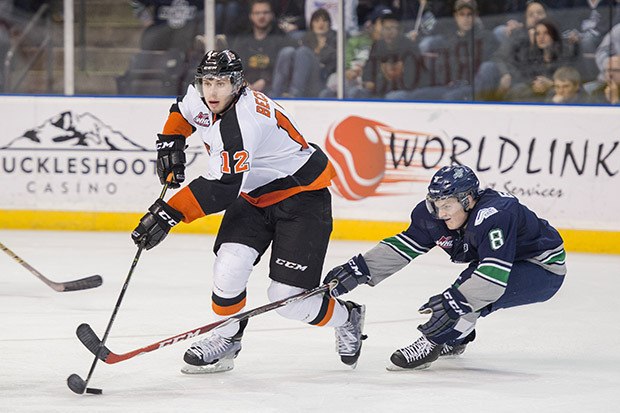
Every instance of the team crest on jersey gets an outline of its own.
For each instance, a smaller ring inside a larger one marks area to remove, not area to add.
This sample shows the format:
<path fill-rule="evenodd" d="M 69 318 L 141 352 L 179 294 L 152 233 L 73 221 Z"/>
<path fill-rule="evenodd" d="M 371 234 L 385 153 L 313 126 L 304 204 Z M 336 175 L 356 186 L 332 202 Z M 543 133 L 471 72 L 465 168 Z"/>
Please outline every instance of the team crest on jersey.
<path fill-rule="evenodd" d="M 487 218 L 493 215 L 499 211 L 493 207 L 488 207 L 490 208 L 486 208 L 482 209 L 477 213 L 475 221 L 474 226 L 478 226 L 480 224 Z"/>
<path fill-rule="evenodd" d="M 453 244 L 453 238 L 450 236 L 443 236 L 438 240 L 436 241 L 436 245 L 444 249 L 448 249 L 452 248 Z"/>
<path fill-rule="evenodd" d="M 209 127 L 211 123 L 211 119 L 209 114 L 206 114 L 202 112 L 201 112 L 193 118 L 194 122 L 200 126 Z"/>

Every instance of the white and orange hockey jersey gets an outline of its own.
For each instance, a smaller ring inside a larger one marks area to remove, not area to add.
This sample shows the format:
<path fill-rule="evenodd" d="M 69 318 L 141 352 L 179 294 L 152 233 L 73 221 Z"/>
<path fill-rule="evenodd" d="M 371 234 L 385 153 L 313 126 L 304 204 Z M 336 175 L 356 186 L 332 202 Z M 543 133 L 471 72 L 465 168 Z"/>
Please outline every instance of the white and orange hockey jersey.
<path fill-rule="evenodd" d="M 262 93 L 245 88 L 231 108 L 221 115 L 212 113 L 199 95 L 194 86 L 190 84 L 186 94 L 173 105 L 163 131 L 164 134 L 176 134 L 188 137 L 195 132 L 200 134 L 208 153 L 208 169 L 173 196 L 168 203 L 184 215 L 183 221 L 187 223 L 206 215 L 224 210 L 240 196 L 257 207 L 269 206 L 300 192 L 321 189 L 329 186 L 336 173 L 324 152 L 315 145 L 307 143 L 294 122 L 284 109 Z"/>

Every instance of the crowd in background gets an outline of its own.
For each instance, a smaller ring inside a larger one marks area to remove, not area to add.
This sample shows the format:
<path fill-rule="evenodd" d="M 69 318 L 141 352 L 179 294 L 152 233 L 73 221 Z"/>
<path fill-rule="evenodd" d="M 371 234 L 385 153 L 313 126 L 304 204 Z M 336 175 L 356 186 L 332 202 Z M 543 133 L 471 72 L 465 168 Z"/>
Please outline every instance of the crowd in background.
<path fill-rule="evenodd" d="M 345 98 L 432 101 L 512 101 L 566 103 L 618 103 L 620 79 L 620 0 L 432 0 L 346 0 L 345 5 L 345 59 L 344 66 Z M 216 48 L 233 48 L 244 60 L 246 77 L 251 87 L 275 97 L 334 98 L 337 94 L 337 31 L 341 24 L 338 14 L 338 0 L 216 0 Z M 182 57 L 188 73 L 179 79 L 179 94 L 183 91 L 204 51 L 204 0 L 131 0 L 134 15 L 144 26 L 140 42 L 141 50 L 176 50 Z M 0 51 L 6 48 L 8 25 L 0 17 Z"/>

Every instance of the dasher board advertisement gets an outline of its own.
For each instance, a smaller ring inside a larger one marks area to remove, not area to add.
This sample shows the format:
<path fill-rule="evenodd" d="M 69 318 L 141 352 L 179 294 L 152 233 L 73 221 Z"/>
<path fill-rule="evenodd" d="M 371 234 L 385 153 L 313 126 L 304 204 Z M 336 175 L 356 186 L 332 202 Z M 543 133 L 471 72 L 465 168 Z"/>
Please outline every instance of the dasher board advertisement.
<path fill-rule="evenodd" d="M 612 206 L 620 203 L 620 113 L 617 108 L 598 106 L 562 106 L 314 101 L 281 100 L 281 104 L 292 114 L 306 140 L 316 143 L 326 151 L 337 172 L 332 188 L 335 219 L 406 222 L 413 206 L 424 198 L 429 179 L 439 167 L 453 163 L 467 164 L 477 173 L 482 185 L 515 195 L 526 205 L 561 228 L 620 231 L 620 219 Z M 0 210 L 27 210 L 141 212 L 150 205 L 161 187 L 156 175 L 154 142 L 166 119 L 173 98 L 124 98 L 7 96 L 0 103 L 3 131 L 0 141 L 0 176 L 3 186 Z M 206 160 L 203 145 L 196 133 L 187 140 L 188 179 L 199 176 Z"/>

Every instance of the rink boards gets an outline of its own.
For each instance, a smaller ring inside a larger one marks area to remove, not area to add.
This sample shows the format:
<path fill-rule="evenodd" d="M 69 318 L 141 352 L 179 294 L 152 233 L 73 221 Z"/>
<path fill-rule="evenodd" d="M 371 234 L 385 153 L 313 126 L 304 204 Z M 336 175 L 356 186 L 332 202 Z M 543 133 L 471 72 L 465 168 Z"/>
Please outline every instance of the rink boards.
<path fill-rule="evenodd" d="M 293 115 L 302 134 L 327 152 L 338 174 L 332 187 L 335 223 L 334 239 L 377 240 L 405 230 L 412 207 L 424 197 L 429 179 L 438 168 L 452 162 L 467 164 L 475 170 L 483 186 L 514 194 L 525 204 L 561 230 L 570 251 L 620 253 L 620 220 L 616 211 L 620 195 L 620 119 L 617 108 L 610 107 L 369 102 L 303 101 L 283 100 L 279 102 Z M 4 191 L 0 200 L 0 229 L 131 230 L 161 189 L 155 173 L 154 139 L 164 124 L 172 99 L 156 98 L 38 97 L 8 96 L 0 103 L 4 129 L 0 142 L 0 176 Z M 198 135 L 189 138 L 187 177 L 200 175 L 207 159 Z M 181 232 L 216 232 L 221 216 L 212 216 L 174 229 Z"/>

